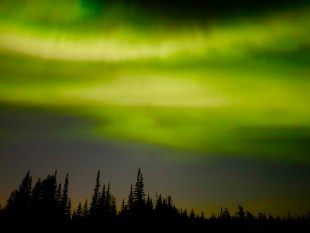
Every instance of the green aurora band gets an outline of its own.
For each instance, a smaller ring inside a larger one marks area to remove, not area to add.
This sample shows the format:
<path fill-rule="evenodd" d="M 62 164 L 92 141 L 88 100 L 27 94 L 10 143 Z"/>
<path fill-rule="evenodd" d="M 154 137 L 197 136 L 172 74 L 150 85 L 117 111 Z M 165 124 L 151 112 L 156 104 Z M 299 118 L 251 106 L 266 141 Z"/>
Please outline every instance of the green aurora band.
<path fill-rule="evenodd" d="M 131 140 L 155 144 L 213 155 L 254 156 L 292 162 L 310 162 L 309 152 L 310 146 L 310 85 L 309 74 L 310 8 L 306 6 L 280 10 L 252 16 L 241 15 L 230 20 L 226 18 L 218 20 L 185 20 L 180 23 L 176 19 L 144 14 L 137 8 L 111 4 L 100 14 L 93 5 L 78 0 L 56 1 L 33 1 L 18 5 L 11 1 L 2 1 L 0 5 L 0 101 L 4 104 L 20 106 L 33 106 L 93 120 L 97 124 L 87 132 L 82 132 L 78 137 L 112 138 L 119 140 Z"/>

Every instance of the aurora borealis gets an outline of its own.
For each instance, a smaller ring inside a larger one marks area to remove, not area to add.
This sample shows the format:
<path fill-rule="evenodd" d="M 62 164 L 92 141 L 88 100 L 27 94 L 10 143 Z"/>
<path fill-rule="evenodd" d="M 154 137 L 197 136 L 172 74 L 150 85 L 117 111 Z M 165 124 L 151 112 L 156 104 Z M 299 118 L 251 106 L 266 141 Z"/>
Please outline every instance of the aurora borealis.
<path fill-rule="evenodd" d="M 209 214 L 222 206 L 232 208 L 239 202 L 254 212 L 262 211 L 285 214 L 289 211 L 304 213 L 310 209 L 310 160 L 309 57 L 310 5 L 304 2 L 276 1 L 272 4 L 267 1 L 237 1 L 233 4 L 225 1 L 144 1 L 115 1 L 112 5 L 109 1 L 81 0 L 27 0 L 13 1 L 6 0 L 0 2 L 0 196 L 0 202 L 4 203 L 9 194 L 29 168 L 35 176 L 41 176 L 56 169 L 63 175 L 68 171 L 72 176 L 72 190 L 73 202 L 86 197 L 90 194 L 97 169 L 101 169 L 117 194 L 118 203 L 126 196 L 137 169 L 141 168 L 145 177 L 146 189 L 152 196 L 157 192 L 171 194 L 180 207 L 202 209 Z"/>

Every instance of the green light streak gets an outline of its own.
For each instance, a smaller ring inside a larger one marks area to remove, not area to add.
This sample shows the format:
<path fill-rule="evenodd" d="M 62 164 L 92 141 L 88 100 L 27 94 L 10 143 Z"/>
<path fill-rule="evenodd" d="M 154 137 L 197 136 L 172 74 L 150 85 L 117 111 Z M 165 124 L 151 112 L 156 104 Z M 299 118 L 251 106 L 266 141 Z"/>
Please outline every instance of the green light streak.
<path fill-rule="evenodd" d="M 173 34 L 165 29 L 155 31 L 153 37 L 146 39 L 143 35 L 144 31 L 138 31 L 131 27 L 116 28 L 108 33 L 94 32 L 89 37 L 78 34 L 60 34 L 55 31 L 51 34 L 45 32 L 24 30 L 21 28 L 4 23 L 2 26 L 2 32 L 0 35 L 0 47 L 17 52 L 42 58 L 51 59 L 86 61 L 88 60 L 103 61 L 116 61 L 151 58 L 168 58 L 174 54 L 183 53 L 209 60 L 218 58 L 239 59 L 249 58 L 254 51 L 288 52 L 297 50 L 301 44 L 305 44 L 310 40 L 307 28 L 310 29 L 310 9 L 303 9 L 299 11 L 299 17 L 292 19 L 287 14 L 281 14 L 276 17 L 266 17 L 250 21 L 241 20 L 233 25 L 214 25 L 210 28 L 198 27 L 200 28 L 184 28 L 174 29 Z"/>
<path fill-rule="evenodd" d="M 215 23 L 211 25 L 183 25 L 173 29 L 164 26 L 149 30 L 121 22 L 114 29 L 102 30 L 100 26 L 109 24 L 108 20 L 103 23 L 99 22 L 87 34 L 85 28 L 69 32 L 65 29 L 51 26 L 46 29 L 21 23 L 24 17 L 29 18 L 32 6 L 19 17 L 13 16 L 8 19 L 1 17 L 0 42 L 1 61 L 0 66 L 0 101 L 20 105 L 33 105 L 51 108 L 62 108 L 75 109 L 73 113 L 94 119 L 99 123 L 92 133 L 97 137 L 112 137 L 118 139 L 127 139 L 159 144 L 186 150 L 198 151 L 208 154 L 227 154 L 247 156 L 261 156 L 290 161 L 309 161 L 310 115 L 309 105 L 310 97 L 308 91 L 310 87 L 308 66 L 297 62 L 291 63 L 284 59 L 273 59 L 276 54 L 295 54 L 307 57 L 300 49 L 306 46 L 310 39 L 310 10 L 306 8 L 252 19 L 240 19 L 230 23 Z M 75 5 L 73 12 L 63 19 L 74 23 L 88 14 L 82 5 Z M 46 19 L 35 11 L 33 16 L 46 23 Z M 61 18 L 61 11 L 49 19 Z M 293 13 L 299 15 L 292 18 Z"/>

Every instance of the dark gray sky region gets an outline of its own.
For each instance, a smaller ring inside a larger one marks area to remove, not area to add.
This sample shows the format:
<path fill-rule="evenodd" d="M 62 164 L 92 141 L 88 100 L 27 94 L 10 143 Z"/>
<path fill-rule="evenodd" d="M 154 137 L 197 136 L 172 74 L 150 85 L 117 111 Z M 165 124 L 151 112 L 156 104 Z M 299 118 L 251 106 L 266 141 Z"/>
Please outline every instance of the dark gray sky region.
<path fill-rule="evenodd" d="M 48 173 L 53 173 L 57 168 L 60 181 L 64 180 L 64 176 L 68 171 L 70 178 L 70 192 L 75 206 L 78 201 L 83 201 L 91 196 L 97 170 L 100 169 L 102 173 L 102 182 L 106 183 L 111 182 L 111 188 L 117 199 L 118 204 L 128 195 L 130 184 L 135 182 L 136 172 L 140 167 L 144 176 L 146 192 L 154 197 L 158 193 L 165 195 L 172 195 L 175 204 L 180 207 L 189 209 L 193 208 L 198 211 L 203 211 L 209 215 L 213 212 L 218 213 L 220 206 L 227 207 L 234 211 L 238 203 L 243 204 L 246 209 L 255 212 L 261 211 L 276 214 L 286 214 L 288 210 L 296 214 L 302 211 L 306 212 L 310 207 L 310 170 L 308 165 L 271 161 L 260 159 L 223 156 L 207 156 L 200 154 L 133 142 L 117 141 L 105 139 L 78 138 L 73 136 L 67 136 L 70 129 L 75 130 L 79 124 L 81 131 L 90 122 L 61 115 L 27 108 L 22 109 L 12 107 L 0 112 L 1 141 L 0 146 L 0 198 L 2 206 L 13 189 L 17 188 L 24 174 L 30 169 L 35 182 L 38 177 L 44 178 Z"/>

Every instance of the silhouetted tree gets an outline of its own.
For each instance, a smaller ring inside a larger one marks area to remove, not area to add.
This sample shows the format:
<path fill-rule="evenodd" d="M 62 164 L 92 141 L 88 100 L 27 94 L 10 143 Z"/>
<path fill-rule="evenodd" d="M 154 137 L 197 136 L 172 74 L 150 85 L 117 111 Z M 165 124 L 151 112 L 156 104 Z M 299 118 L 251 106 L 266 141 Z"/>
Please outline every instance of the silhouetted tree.
<path fill-rule="evenodd" d="M 8 199 L 6 204 L 5 209 L 6 216 L 10 219 L 14 217 L 15 217 L 16 211 L 17 213 L 16 208 L 17 204 L 16 203 L 17 192 L 19 191 L 15 190 L 13 191 L 12 191 Z"/>
<path fill-rule="evenodd" d="M 83 217 L 86 218 L 87 218 L 89 214 L 88 201 L 87 199 L 86 199 L 83 206 L 83 210 L 82 214 L 83 212 Z"/>
<path fill-rule="evenodd" d="M 241 204 L 240 206 L 238 203 L 238 210 L 236 214 L 237 217 L 241 219 L 244 219 L 246 214 Z"/>
<path fill-rule="evenodd" d="M 99 219 L 103 219 L 105 218 L 106 206 L 106 194 L 105 185 L 103 185 L 103 188 L 100 196 L 98 200 L 97 214 L 98 219 L 101 218 Z"/>
<path fill-rule="evenodd" d="M 130 187 L 130 192 L 128 198 L 127 204 L 129 212 L 130 211 L 134 210 L 133 209 L 134 203 L 133 188 L 132 183 Z"/>
<path fill-rule="evenodd" d="M 116 201 L 115 197 L 112 195 L 111 194 L 110 203 L 110 210 L 109 208 L 110 221 L 113 222 L 113 221 L 116 217 L 117 216 Z"/>
<path fill-rule="evenodd" d="M 221 206 L 220 217 L 221 219 L 226 220 L 230 220 L 231 219 L 231 215 L 228 209 L 229 208 L 224 208 L 224 211 Z"/>
<path fill-rule="evenodd" d="M 100 193 L 99 188 L 100 190 L 100 170 L 98 170 L 96 180 L 95 186 L 92 198 L 92 201 L 90 206 L 89 215 L 92 218 L 96 218 L 97 216 L 99 201 Z"/>
<path fill-rule="evenodd" d="M 39 215 L 41 215 L 42 221 L 46 221 L 51 222 L 55 220 L 55 218 L 57 218 L 59 211 L 56 198 L 57 185 L 56 178 L 57 172 L 55 172 L 55 175 L 49 175 L 42 181 L 41 186 L 41 198 L 39 201 L 40 209 L 39 207 L 40 212 Z"/>
<path fill-rule="evenodd" d="M 70 219 L 71 217 L 71 210 L 72 206 L 71 202 L 71 198 L 69 198 L 68 201 L 68 203 L 66 211 L 66 215 L 67 219 Z"/>
<path fill-rule="evenodd" d="M 82 215 L 82 206 L 81 202 L 79 202 L 76 212 L 76 219 L 81 219 Z"/>
<path fill-rule="evenodd" d="M 30 175 L 30 171 L 28 171 L 22 181 L 18 189 L 19 190 L 14 190 L 11 194 L 9 199 L 5 208 L 8 213 L 10 216 L 20 220 L 25 220 L 30 216 L 31 206 L 32 183 L 32 178 Z"/>
<path fill-rule="evenodd" d="M 156 201 L 155 210 L 157 212 L 161 212 L 163 205 L 163 200 L 161 195 L 160 193 L 157 197 Z"/>
<path fill-rule="evenodd" d="M 201 220 L 205 220 L 205 215 L 203 211 L 202 210 L 200 217 Z"/>
<path fill-rule="evenodd" d="M 61 183 L 59 183 L 56 191 L 56 200 L 59 207 L 61 210 L 62 202 L 62 187 Z"/>
<path fill-rule="evenodd" d="M 69 189 L 69 183 L 68 174 L 67 172 L 64 185 L 63 192 L 61 200 L 61 208 L 62 216 L 66 218 L 72 214 L 70 214 L 71 210 L 71 206 L 69 209 L 69 197 L 68 193 Z"/>
<path fill-rule="evenodd" d="M 123 197 L 122 201 L 121 210 L 122 213 L 125 213 L 127 208 L 126 207 L 125 202 Z"/>
<path fill-rule="evenodd" d="M 146 210 L 149 215 L 152 213 L 153 209 L 153 203 L 152 199 L 148 193 L 147 197 L 146 206 Z"/>
<path fill-rule="evenodd" d="M 144 200 L 145 195 L 144 188 L 144 184 L 143 177 L 141 173 L 140 168 L 138 170 L 137 178 L 135 186 L 133 195 L 134 205 L 135 205 L 140 208 L 145 204 L 145 198 Z"/>
<path fill-rule="evenodd" d="M 105 207 L 106 212 L 108 215 L 111 209 L 111 198 L 110 187 L 110 183 L 108 183 L 108 184 L 105 196 L 106 196 L 104 205 Z"/>
<path fill-rule="evenodd" d="M 31 202 L 31 214 L 34 219 L 36 218 L 40 218 L 42 217 L 40 213 L 41 212 L 40 208 L 41 210 L 42 192 L 42 183 L 40 178 L 39 178 L 36 183 L 32 191 Z"/>
<path fill-rule="evenodd" d="M 108 183 L 107 189 L 105 193 L 105 197 L 104 214 L 105 220 L 107 223 L 111 223 L 116 216 L 116 204 L 115 197 L 111 194 L 110 189 L 110 183 Z"/>
<path fill-rule="evenodd" d="M 22 215 L 26 216 L 28 213 L 30 209 L 30 200 L 32 192 L 32 178 L 30 175 L 30 171 L 28 171 L 21 184 L 18 191 L 17 196 L 17 201 L 20 206 L 19 205 L 20 210 L 23 214 Z"/>
<path fill-rule="evenodd" d="M 246 219 L 251 221 L 255 219 L 254 218 L 253 214 L 248 211 L 246 211 Z"/>
<path fill-rule="evenodd" d="M 56 231 L 60 229 L 66 230 L 69 229 L 76 232 L 81 231 L 91 231 L 100 227 L 106 232 L 117 232 L 118 230 L 140 232 L 244 232 L 270 232 L 274 233 L 291 232 L 310 232 L 310 214 L 293 216 L 289 213 L 283 217 L 273 217 L 270 213 L 267 218 L 265 213 L 259 213 L 255 216 L 248 211 L 245 211 L 242 205 L 238 205 L 238 211 L 232 217 L 227 208 L 221 208 L 220 213 L 217 217 L 213 214 L 210 218 L 206 218 L 203 212 L 197 216 L 193 208 L 188 216 L 187 210 L 177 209 L 173 203 L 170 194 L 167 198 L 163 198 L 161 194 L 157 195 L 153 205 L 152 199 L 148 193 L 146 200 L 145 199 L 143 178 L 139 168 L 135 187 L 131 185 L 127 203 L 123 198 L 120 213 L 116 212 L 116 200 L 110 189 L 110 183 L 103 185 L 102 192 L 99 191 L 100 185 L 100 170 L 98 171 L 93 195 L 91 205 L 91 209 L 89 212 L 87 198 L 82 208 L 81 201 L 71 215 L 71 199 L 69 196 L 69 181 L 67 173 L 63 188 L 56 180 L 57 170 L 54 175 L 48 175 L 44 180 L 38 179 L 32 190 L 32 180 L 29 170 L 26 174 L 18 188 L 11 193 L 4 208 L 0 208 L 0 223 L 2 227 L 9 226 L 14 233 L 13 226 L 22 226 L 24 231 L 31 231 L 43 230 Z"/>
<path fill-rule="evenodd" d="M 75 221 L 79 218 L 77 218 L 76 209 L 73 209 L 72 214 L 72 220 Z"/>
<path fill-rule="evenodd" d="M 72 220 L 75 222 L 80 222 L 82 217 L 82 206 L 81 202 L 79 202 L 78 207 L 75 209 L 73 209 L 72 216 Z"/>
<path fill-rule="evenodd" d="M 193 220 L 195 219 L 195 213 L 193 209 L 192 209 L 190 213 L 190 219 Z"/>

